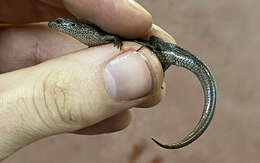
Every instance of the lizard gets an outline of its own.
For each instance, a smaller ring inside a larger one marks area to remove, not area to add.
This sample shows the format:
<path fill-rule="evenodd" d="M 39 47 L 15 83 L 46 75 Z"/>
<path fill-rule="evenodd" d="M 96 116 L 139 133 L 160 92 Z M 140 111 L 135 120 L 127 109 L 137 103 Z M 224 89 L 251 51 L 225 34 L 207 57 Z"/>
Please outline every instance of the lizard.
<path fill-rule="evenodd" d="M 162 66 L 164 72 L 172 65 L 173 65 L 185 68 L 194 73 L 199 80 L 201 85 L 203 89 L 204 97 L 204 103 L 203 112 L 201 117 L 199 121 L 193 130 L 186 136 L 182 139 L 176 143 L 170 144 L 163 144 L 153 138 L 152 139 L 156 144 L 163 148 L 168 149 L 176 149 L 181 148 L 188 145 L 194 141 L 202 135 L 209 125 L 213 117 L 215 109 L 216 103 L 216 82 L 214 77 L 207 65 L 202 62 L 199 58 L 187 50 L 175 44 L 168 43 L 159 38 L 155 36 L 151 36 L 148 41 L 139 39 L 131 40 L 141 45 L 140 49 L 145 46 L 149 48 L 158 58 Z M 121 49 L 122 44 L 123 45 L 122 41 L 130 41 L 127 39 L 125 39 L 113 34 L 108 33 L 96 26 L 87 22 L 78 19 L 73 20 L 65 18 L 56 18 L 58 19 L 49 22 L 48 27 L 57 31 L 67 34 L 71 36 L 90 47 L 104 44 L 113 43 L 116 47 Z"/>

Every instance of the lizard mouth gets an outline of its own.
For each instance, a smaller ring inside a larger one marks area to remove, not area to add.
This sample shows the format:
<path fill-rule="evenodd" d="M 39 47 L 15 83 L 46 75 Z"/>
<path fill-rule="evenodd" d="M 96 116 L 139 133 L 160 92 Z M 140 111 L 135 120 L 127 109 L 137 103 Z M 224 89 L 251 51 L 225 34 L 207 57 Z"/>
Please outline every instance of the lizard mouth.
<path fill-rule="evenodd" d="M 55 21 L 52 21 L 48 23 L 48 27 L 55 29 L 57 29 L 58 25 Z"/>
<path fill-rule="evenodd" d="M 66 24 L 66 20 L 65 20 L 62 18 L 56 18 L 58 19 L 49 22 L 48 25 L 49 27 L 60 31 L 59 29 L 63 29 L 61 27 L 68 25 Z"/>

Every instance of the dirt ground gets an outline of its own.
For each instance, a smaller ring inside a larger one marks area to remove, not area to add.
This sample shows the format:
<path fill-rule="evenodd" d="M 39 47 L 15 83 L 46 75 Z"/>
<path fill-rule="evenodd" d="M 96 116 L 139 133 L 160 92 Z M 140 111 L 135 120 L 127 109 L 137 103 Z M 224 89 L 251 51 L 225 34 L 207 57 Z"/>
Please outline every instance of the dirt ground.
<path fill-rule="evenodd" d="M 151 109 L 133 109 L 134 120 L 128 128 L 117 133 L 107 135 L 95 136 L 60 135 L 44 139 L 32 144 L 21 150 L 4 162 L 7 163 L 97 163 L 197 163 L 257 163 L 260 159 L 260 115 L 259 100 L 260 94 L 256 92 L 260 89 L 259 83 L 260 81 L 259 68 L 260 54 L 259 56 L 260 46 L 259 28 L 260 0 L 202 0 L 198 1 L 192 0 L 137 0 L 153 15 L 154 23 L 158 24 L 176 38 L 177 43 L 190 50 L 199 56 L 210 66 L 216 77 L 218 88 L 218 98 L 215 116 L 210 127 L 202 137 L 190 146 L 179 150 L 165 150 L 155 145 L 149 138 L 154 137 L 164 142 L 171 143 L 176 141 L 190 131 L 199 119 L 202 109 L 203 100 L 202 91 L 198 81 L 192 74 L 185 70 L 177 68 L 172 68 L 166 73 L 167 97 L 158 105 Z"/>

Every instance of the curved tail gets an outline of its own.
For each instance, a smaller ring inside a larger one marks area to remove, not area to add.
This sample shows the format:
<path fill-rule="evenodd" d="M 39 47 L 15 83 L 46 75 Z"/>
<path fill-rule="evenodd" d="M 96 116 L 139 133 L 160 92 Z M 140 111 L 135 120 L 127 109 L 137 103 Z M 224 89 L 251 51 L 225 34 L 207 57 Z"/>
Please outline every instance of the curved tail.
<path fill-rule="evenodd" d="M 176 149 L 181 148 L 191 143 L 201 136 L 203 133 L 207 128 L 210 123 L 214 113 L 216 102 L 216 84 L 215 79 L 213 75 L 209 69 L 199 58 L 188 51 L 176 45 L 172 44 L 170 44 L 171 48 L 171 52 L 169 51 L 161 51 L 167 56 L 167 60 L 169 60 L 172 62 L 170 64 L 186 68 L 187 69 L 194 73 L 200 81 L 204 94 L 204 106 L 202 115 L 200 119 L 200 120 L 196 126 L 188 135 L 178 142 L 173 144 L 162 144 L 157 141 L 158 140 L 152 139 L 155 143 L 164 148 L 169 149 Z M 164 71 L 168 68 L 167 66 Z"/>

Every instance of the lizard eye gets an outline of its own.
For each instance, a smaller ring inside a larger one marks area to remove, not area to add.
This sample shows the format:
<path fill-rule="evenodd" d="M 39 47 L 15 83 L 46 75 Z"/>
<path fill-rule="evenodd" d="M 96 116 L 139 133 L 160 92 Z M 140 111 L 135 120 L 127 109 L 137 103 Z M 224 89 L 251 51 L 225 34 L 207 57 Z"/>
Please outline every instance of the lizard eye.
<path fill-rule="evenodd" d="M 59 24 L 62 23 L 62 20 L 58 18 L 57 20 L 56 18 L 56 22 Z"/>

